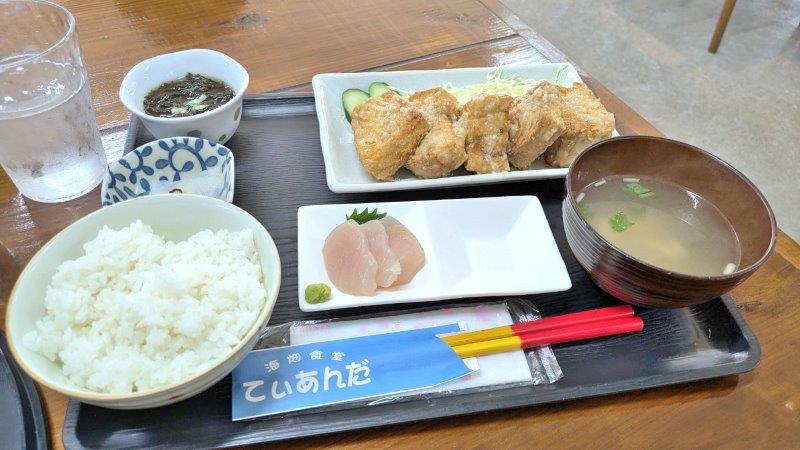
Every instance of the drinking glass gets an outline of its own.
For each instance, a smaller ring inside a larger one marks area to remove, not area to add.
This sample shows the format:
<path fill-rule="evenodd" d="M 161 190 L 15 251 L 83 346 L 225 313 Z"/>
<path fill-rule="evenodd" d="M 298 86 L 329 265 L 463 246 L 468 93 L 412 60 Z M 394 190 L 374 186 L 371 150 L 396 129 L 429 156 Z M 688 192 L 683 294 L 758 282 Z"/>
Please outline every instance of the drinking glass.
<path fill-rule="evenodd" d="M 61 6 L 46 1 L 32 0 L 0 0 L 0 163 L 23 195 L 33 200 L 44 202 L 60 202 L 78 197 L 92 190 L 104 177 L 107 164 L 92 106 L 89 84 L 75 30 L 75 20 L 71 13 Z"/>

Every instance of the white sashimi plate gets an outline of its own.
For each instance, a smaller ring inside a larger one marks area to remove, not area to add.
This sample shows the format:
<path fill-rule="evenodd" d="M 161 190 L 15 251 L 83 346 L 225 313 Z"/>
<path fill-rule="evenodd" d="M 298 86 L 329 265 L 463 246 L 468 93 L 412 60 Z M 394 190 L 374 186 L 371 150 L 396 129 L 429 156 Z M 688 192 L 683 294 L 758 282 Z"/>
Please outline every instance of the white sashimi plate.
<path fill-rule="evenodd" d="M 304 206 L 298 209 L 298 293 L 300 309 L 307 312 L 364 306 L 436 301 L 454 298 L 535 294 L 563 291 L 571 289 L 571 282 L 540 203 L 534 195 L 443 200 Z M 426 254 L 426 264 L 408 284 L 379 290 L 375 296 L 355 296 L 339 292 L 328 278 L 322 254 L 325 239 L 334 228 L 344 222 L 345 216 L 355 208 L 360 211 L 367 207 L 387 213 L 402 222 L 418 239 Z M 327 303 L 311 304 L 305 301 L 304 290 L 307 285 L 321 282 L 331 285 L 332 297 Z"/>
<path fill-rule="evenodd" d="M 410 92 L 439 87 L 446 83 L 459 87 L 486 82 L 488 74 L 497 69 L 493 67 L 432 70 L 317 74 L 313 77 L 312 82 L 320 131 L 320 140 L 325 166 L 327 183 L 331 191 L 339 193 L 425 189 L 557 178 L 566 177 L 567 168 L 550 168 L 539 159 L 531 169 L 489 174 L 471 174 L 459 168 L 452 176 L 435 179 L 419 179 L 406 169 L 400 169 L 393 181 L 377 181 L 363 168 L 356 153 L 352 128 L 344 115 L 341 96 L 344 91 L 351 88 L 366 90 L 372 82 L 385 82 L 392 86 Z M 574 67 L 567 63 L 551 63 L 531 65 L 507 66 L 502 67 L 502 78 L 517 75 L 525 79 L 546 80 L 565 86 L 582 81 Z"/>

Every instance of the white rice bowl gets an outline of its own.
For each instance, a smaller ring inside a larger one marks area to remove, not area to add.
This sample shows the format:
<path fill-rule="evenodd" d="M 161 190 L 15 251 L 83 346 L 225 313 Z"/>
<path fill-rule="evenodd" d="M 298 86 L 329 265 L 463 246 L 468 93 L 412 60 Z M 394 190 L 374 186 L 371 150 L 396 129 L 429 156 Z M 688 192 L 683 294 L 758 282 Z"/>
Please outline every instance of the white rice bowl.
<path fill-rule="evenodd" d="M 84 255 L 61 263 L 47 289 L 45 299 L 46 315 L 36 322 L 35 329 L 25 334 L 24 345 L 60 365 L 63 375 L 75 386 L 99 393 L 123 394 L 146 391 L 183 380 L 207 369 L 227 357 L 251 329 L 265 302 L 267 293 L 261 281 L 261 269 L 252 231 L 200 231 L 183 242 L 170 242 L 155 234 L 149 226 L 138 221 L 117 231 L 104 227 L 94 239 L 84 245 Z"/>

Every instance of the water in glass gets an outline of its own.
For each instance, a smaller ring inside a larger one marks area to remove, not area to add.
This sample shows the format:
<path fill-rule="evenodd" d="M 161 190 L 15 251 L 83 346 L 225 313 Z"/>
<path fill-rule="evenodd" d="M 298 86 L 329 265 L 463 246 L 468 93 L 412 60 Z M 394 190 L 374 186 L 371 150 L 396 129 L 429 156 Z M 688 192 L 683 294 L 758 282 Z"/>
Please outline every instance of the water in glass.
<path fill-rule="evenodd" d="M 22 194 L 31 199 L 46 202 L 58 202 L 78 197 L 93 189 L 103 178 L 107 165 L 92 107 L 89 84 L 74 31 L 74 19 L 65 9 L 45 2 L 11 2 L 0 6 L 0 17 L 15 17 L 16 29 L 22 24 L 24 28 L 0 45 L 0 163 Z M 0 18 L 0 28 L 6 19 Z"/>

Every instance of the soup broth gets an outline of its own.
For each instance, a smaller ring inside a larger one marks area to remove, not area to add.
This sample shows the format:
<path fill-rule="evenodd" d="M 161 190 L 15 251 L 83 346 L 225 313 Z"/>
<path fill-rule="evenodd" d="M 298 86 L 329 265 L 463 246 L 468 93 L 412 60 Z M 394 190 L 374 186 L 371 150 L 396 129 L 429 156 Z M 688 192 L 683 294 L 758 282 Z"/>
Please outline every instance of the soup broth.
<path fill-rule="evenodd" d="M 739 266 L 741 253 L 738 237 L 730 223 L 715 206 L 698 195 L 680 186 L 653 178 L 632 175 L 607 177 L 587 185 L 576 197 L 580 213 L 589 224 L 606 239 L 622 250 L 639 259 L 658 267 L 672 271 L 697 276 L 714 276 L 733 272 Z"/>

